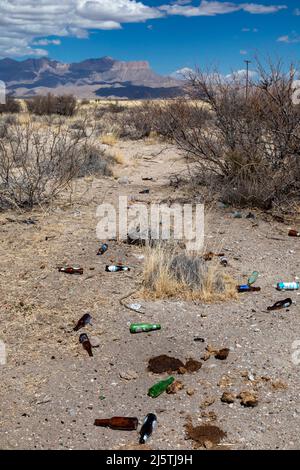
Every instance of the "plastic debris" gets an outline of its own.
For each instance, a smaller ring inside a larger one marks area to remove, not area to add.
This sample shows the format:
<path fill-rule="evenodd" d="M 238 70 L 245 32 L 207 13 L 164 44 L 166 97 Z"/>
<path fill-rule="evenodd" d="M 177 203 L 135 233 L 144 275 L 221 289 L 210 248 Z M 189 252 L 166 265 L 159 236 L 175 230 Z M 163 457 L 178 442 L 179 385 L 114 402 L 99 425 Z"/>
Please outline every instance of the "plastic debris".
<path fill-rule="evenodd" d="M 97 255 L 103 255 L 108 249 L 108 244 L 104 243 L 105 244 L 102 244 L 97 253 Z"/>
<path fill-rule="evenodd" d="M 299 282 L 295 281 L 293 282 L 278 282 L 276 288 L 276 289 L 281 291 L 284 290 L 299 290 L 299 286 L 300 286 Z"/>

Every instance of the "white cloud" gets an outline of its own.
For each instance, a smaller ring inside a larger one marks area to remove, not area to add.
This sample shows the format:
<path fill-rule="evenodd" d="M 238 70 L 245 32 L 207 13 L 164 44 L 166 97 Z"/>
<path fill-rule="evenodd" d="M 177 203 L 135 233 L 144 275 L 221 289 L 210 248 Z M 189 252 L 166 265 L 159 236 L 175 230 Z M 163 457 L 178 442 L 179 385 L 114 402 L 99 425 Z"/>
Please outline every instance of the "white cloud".
<path fill-rule="evenodd" d="M 61 40 L 57 39 L 50 40 L 48 39 L 42 39 L 35 41 L 31 44 L 34 45 L 46 46 L 51 45 L 59 45 L 61 44 Z"/>
<path fill-rule="evenodd" d="M 288 44 L 292 44 L 299 43 L 300 41 L 300 35 L 293 31 L 291 34 L 292 35 L 286 35 L 280 36 L 277 40 L 277 42 L 287 43 Z"/>
<path fill-rule="evenodd" d="M 34 46 L 41 46 L 54 45 L 56 40 L 46 43 L 47 37 L 52 36 L 60 37 L 69 36 L 80 38 L 88 37 L 89 30 L 109 30 L 120 29 L 124 23 L 147 21 L 165 17 L 169 15 L 198 16 L 211 16 L 239 11 L 245 11 L 250 13 L 265 14 L 279 11 L 287 7 L 283 5 L 268 6 L 252 3 L 242 3 L 238 4 L 230 2 L 212 1 L 202 0 L 197 7 L 185 0 L 178 0 L 171 4 L 155 7 L 151 7 L 138 0 L 41 0 L 37 2 L 33 0 L 0 0 L 0 57 L 9 56 L 40 55 L 47 55 L 47 51 Z"/>
<path fill-rule="evenodd" d="M 177 4 L 173 5 L 166 5 L 159 7 L 161 10 L 166 12 L 171 15 L 182 15 L 187 17 L 200 16 L 214 16 L 220 14 L 226 14 L 240 11 L 244 11 L 253 14 L 265 14 L 274 13 L 287 8 L 287 5 L 264 5 L 252 3 L 241 3 L 239 4 L 230 2 L 212 1 L 202 0 L 198 6 Z"/>
<path fill-rule="evenodd" d="M 187 67 L 184 67 L 172 73 L 170 76 L 175 79 L 180 80 L 186 80 L 190 78 L 197 73 L 192 69 Z"/>
<path fill-rule="evenodd" d="M 137 22 L 163 17 L 164 13 L 157 9 L 144 5 L 141 1 L 131 0 L 41 0 L 37 3 L 33 0 L 0 0 L 0 56 L 47 55 L 47 51 L 35 48 L 36 43 L 43 40 L 48 36 L 56 36 L 60 37 L 69 36 L 81 38 L 88 37 L 88 30 L 107 30 L 120 29 L 122 23 Z"/>
<path fill-rule="evenodd" d="M 246 55 L 249 53 L 245 50 L 240 50 L 240 55 Z"/>

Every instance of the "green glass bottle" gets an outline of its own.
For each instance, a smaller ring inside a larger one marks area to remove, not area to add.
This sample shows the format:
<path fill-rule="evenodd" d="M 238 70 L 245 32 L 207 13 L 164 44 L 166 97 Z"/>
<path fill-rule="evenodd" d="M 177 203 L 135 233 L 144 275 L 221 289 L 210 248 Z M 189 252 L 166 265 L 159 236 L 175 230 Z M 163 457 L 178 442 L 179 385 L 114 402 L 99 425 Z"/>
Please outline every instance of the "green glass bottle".
<path fill-rule="evenodd" d="M 168 387 L 170 385 L 174 382 L 175 378 L 171 376 L 168 379 L 164 380 L 161 381 L 152 386 L 148 391 L 148 395 L 153 398 L 155 398 L 157 397 L 165 391 Z"/>
<path fill-rule="evenodd" d="M 248 279 L 248 285 L 250 286 L 252 285 L 257 281 L 259 274 L 257 271 L 254 271 Z"/>
<path fill-rule="evenodd" d="M 139 323 L 134 323 L 130 325 L 130 333 L 151 332 L 150 331 L 160 330 L 162 325 L 158 324 Z"/>

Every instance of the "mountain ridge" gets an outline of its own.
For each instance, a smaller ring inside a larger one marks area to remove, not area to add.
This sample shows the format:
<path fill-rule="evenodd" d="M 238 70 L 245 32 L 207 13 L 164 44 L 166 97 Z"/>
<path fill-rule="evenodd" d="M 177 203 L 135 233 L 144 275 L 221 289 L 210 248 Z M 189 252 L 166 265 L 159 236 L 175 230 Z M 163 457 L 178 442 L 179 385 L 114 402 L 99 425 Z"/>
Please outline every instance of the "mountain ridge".
<path fill-rule="evenodd" d="M 62 94 L 72 93 L 79 98 L 108 98 L 129 99 L 169 97 L 181 94 L 181 83 L 174 78 L 162 76 L 154 72 L 147 61 L 120 61 L 108 56 L 88 59 L 78 62 L 66 63 L 44 57 L 36 59 L 26 59 L 22 61 L 6 58 L 0 60 L 0 80 L 4 81 L 9 94 L 19 98 L 25 98 L 45 93 Z"/>

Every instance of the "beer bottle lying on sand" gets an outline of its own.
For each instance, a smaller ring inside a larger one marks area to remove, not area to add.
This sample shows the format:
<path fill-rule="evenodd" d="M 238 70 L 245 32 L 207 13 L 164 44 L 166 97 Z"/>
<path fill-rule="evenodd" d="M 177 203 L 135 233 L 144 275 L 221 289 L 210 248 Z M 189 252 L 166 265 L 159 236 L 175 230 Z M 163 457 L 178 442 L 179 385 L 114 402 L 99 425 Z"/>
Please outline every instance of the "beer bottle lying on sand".
<path fill-rule="evenodd" d="M 132 431 L 137 429 L 138 425 L 138 419 L 135 417 L 113 417 L 109 419 L 95 419 L 94 425 L 96 426 L 103 427 L 108 427 L 114 430 L 119 430 Z"/>

